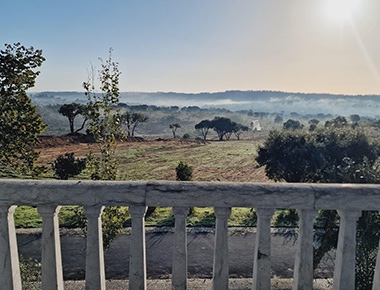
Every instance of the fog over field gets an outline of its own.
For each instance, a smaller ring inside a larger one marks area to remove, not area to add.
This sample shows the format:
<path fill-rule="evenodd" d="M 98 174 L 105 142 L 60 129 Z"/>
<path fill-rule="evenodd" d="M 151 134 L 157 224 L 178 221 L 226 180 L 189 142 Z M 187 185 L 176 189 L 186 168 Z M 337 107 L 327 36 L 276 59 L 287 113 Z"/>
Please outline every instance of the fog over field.
<path fill-rule="evenodd" d="M 346 116 L 352 114 L 376 118 L 380 115 L 379 109 L 380 105 L 380 95 L 344 95 L 301 93 L 293 93 L 270 91 L 224 91 L 226 92 L 208 93 L 191 93 L 159 92 L 150 93 L 138 92 L 121 92 L 120 102 L 130 105 L 136 105 L 177 106 L 181 107 L 190 106 L 197 106 L 203 108 L 224 108 L 233 111 L 244 110 L 248 110 L 273 113 L 278 112 L 288 113 L 295 112 L 301 114 L 317 114 L 319 113 Z M 35 104 L 42 105 L 60 104 L 76 102 L 82 103 L 86 103 L 87 99 L 83 92 L 42 92 L 29 94 Z"/>

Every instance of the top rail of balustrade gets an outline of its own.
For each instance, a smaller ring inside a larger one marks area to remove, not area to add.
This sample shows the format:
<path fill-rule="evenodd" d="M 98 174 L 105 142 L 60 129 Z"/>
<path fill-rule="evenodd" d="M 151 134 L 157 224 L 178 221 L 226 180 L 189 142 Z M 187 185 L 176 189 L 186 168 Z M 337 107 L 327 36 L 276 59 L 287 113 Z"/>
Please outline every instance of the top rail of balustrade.
<path fill-rule="evenodd" d="M 247 183 L 215 182 L 151 181 L 106 181 L 72 180 L 68 181 L 52 180 L 34 180 L 0 179 L 0 205 L 74 205 L 93 206 L 97 205 L 112 206 L 125 205 L 166 206 L 171 207 L 175 206 L 190 207 L 194 206 L 205 207 L 239 207 L 272 208 L 317 209 L 365 210 L 380 210 L 380 185 L 362 184 L 322 184 L 300 183 Z"/>

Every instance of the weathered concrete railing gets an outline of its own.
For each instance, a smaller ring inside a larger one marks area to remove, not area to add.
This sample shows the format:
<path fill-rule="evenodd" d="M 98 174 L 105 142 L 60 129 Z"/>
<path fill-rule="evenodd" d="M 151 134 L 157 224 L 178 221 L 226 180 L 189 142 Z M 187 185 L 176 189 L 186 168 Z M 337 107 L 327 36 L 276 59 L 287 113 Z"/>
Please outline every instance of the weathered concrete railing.
<path fill-rule="evenodd" d="M 37 206 L 43 220 L 42 239 L 42 290 L 63 289 L 62 269 L 58 220 L 58 212 L 61 205 L 83 205 L 88 219 L 86 258 L 86 289 L 105 289 L 104 259 L 102 246 L 101 215 L 104 206 L 128 206 L 132 219 L 132 231 L 130 257 L 129 289 L 137 290 L 146 288 L 146 267 L 144 217 L 147 206 L 159 206 L 172 207 L 175 220 L 175 244 L 173 248 L 173 262 L 172 281 L 173 289 L 187 289 L 187 248 L 185 220 L 189 207 L 213 207 L 215 211 L 216 227 L 213 273 L 213 289 L 218 290 L 228 289 L 228 241 L 227 222 L 232 207 L 254 207 L 257 211 L 258 219 L 253 266 L 253 289 L 260 290 L 270 289 L 270 262 L 271 252 L 270 221 L 275 209 L 280 208 L 298 209 L 300 216 L 298 247 L 295 263 L 293 289 L 312 289 L 313 275 L 312 259 L 313 231 L 313 221 L 318 209 L 337 209 L 341 218 L 338 245 L 336 255 L 333 290 L 354 290 L 355 248 L 356 222 L 360 216 L 362 210 L 380 210 L 380 186 L 373 185 L 331 184 L 287 184 L 283 183 L 269 184 L 244 183 L 162 182 L 108 182 L 74 181 L 0 180 L 0 267 L 1 289 L 21 289 L 21 285 L 13 214 L 17 205 L 26 205 Z M 379 253 L 374 280 L 374 289 L 380 289 L 380 255 Z"/>

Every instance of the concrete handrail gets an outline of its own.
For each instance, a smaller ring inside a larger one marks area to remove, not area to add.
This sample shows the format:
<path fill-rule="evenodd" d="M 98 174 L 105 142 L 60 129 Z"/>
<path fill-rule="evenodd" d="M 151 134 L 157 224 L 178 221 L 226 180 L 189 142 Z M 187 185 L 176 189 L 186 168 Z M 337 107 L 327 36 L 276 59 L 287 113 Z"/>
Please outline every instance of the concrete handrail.
<path fill-rule="evenodd" d="M 105 289 L 104 260 L 102 240 L 101 217 L 104 206 L 128 206 L 132 221 L 132 234 L 129 282 L 129 289 L 146 289 L 146 281 L 145 232 L 144 217 L 147 206 L 159 206 L 172 207 L 175 220 L 175 244 L 173 248 L 173 266 L 172 281 L 173 289 L 187 289 L 186 215 L 189 207 L 214 207 L 216 220 L 213 285 L 214 290 L 228 289 L 228 254 L 227 223 L 230 213 L 231 207 L 246 207 L 255 208 L 258 216 L 253 277 L 253 289 L 259 290 L 270 289 L 270 222 L 275 209 L 297 209 L 300 214 L 298 248 L 294 271 L 294 280 L 293 289 L 312 289 L 313 271 L 312 263 L 313 249 L 313 221 L 319 209 L 337 210 L 341 218 L 338 245 L 335 264 L 333 289 L 354 290 L 356 223 L 363 210 L 380 210 L 380 185 L 337 184 L 265 183 L 192 182 L 148 181 L 63 181 L 41 180 L 16 180 L 2 179 L 0 183 L 0 277 L 3 277 L 2 289 L 22 289 L 18 264 L 18 256 L 13 214 L 16 206 L 23 205 L 37 206 L 43 220 L 42 237 L 42 289 L 63 289 L 62 267 L 58 221 L 58 211 L 62 205 L 76 205 L 83 206 L 88 220 L 86 258 L 86 289 Z M 379 265 L 377 264 L 374 281 L 374 289 L 380 289 Z"/>

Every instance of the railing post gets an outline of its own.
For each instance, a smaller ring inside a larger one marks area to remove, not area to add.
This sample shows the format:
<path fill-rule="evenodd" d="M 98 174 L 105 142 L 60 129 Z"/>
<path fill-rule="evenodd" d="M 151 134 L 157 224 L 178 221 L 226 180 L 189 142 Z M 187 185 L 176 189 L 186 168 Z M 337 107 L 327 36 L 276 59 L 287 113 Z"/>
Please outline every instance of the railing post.
<path fill-rule="evenodd" d="M 375 266 L 373 282 L 372 290 L 376 290 L 380 289 L 380 239 L 379 241 L 379 245 L 377 255 L 376 266 Z"/>
<path fill-rule="evenodd" d="M 186 218 L 190 208 L 184 207 L 173 207 L 173 214 L 175 219 L 174 240 L 173 254 L 172 273 L 172 289 L 179 290 L 187 290 L 187 241 L 186 222 Z"/>
<path fill-rule="evenodd" d="M 129 213 L 131 214 L 132 222 L 132 229 L 130 249 L 130 257 L 129 280 L 129 289 L 138 290 L 146 290 L 146 257 L 145 234 L 145 223 L 144 218 L 146 211 L 146 206 L 129 206 Z"/>
<path fill-rule="evenodd" d="M 62 267 L 61 249 L 60 240 L 58 216 L 58 213 L 61 207 L 51 206 L 45 205 L 47 206 L 39 206 L 38 211 L 42 218 L 42 290 L 52 290 L 54 289 L 59 290 L 64 290 Z"/>
<path fill-rule="evenodd" d="M 228 248 L 228 219 L 231 213 L 231 208 L 221 208 L 218 207 L 214 208 L 216 219 L 216 223 L 215 244 L 214 251 L 213 274 L 213 290 L 227 290 L 228 288 L 229 269 Z"/>
<path fill-rule="evenodd" d="M 21 290 L 22 286 L 20 273 L 18 252 L 16 235 L 14 223 L 14 212 L 17 206 L 10 206 L 0 205 L 0 228 L 1 232 L 0 237 L 0 268 L 1 286 L 0 288 L 4 289 L 15 290 Z"/>
<path fill-rule="evenodd" d="M 101 217 L 104 207 L 102 206 L 87 206 L 84 208 L 84 212 L 87 218 L 87 233 L 86 256 L 86 271 L 85 275 L 86 283 L 86 290 L 106 290 L 105 281 L 104 252 L 103 249 L 102 224 Z"/>
<path fill-rule="evenodd" d="M 254 256 L 253 281 L 253 290 L 266 290 L 271 289 L 271 234 L 270 223 L 275 209 L 256 209 L 257 217 L 257 228 L 255 249 Z"/>
<path fill-rule="evenodd" d="M 295 261 L 294 271 L 293 286 L 292 290 L 296 290 L 313 289 L 313 238 L 314 234 L 313 227 L 313 222 L 318 211 L 312 210 L 299 210 L 299 233 L 297 241 L 297 249 Z"/>
<path fill-rule="evenodd" d="M 334 274 L 333 281 L 333 290 L 355 290 L 355 263 L 356 241 L 356 223 L 358 219 L 361 215 L 361 211 L 354 211 L 338 210 L 340 218 L 340 223 L 338 243 L 336 254 Z"/>

